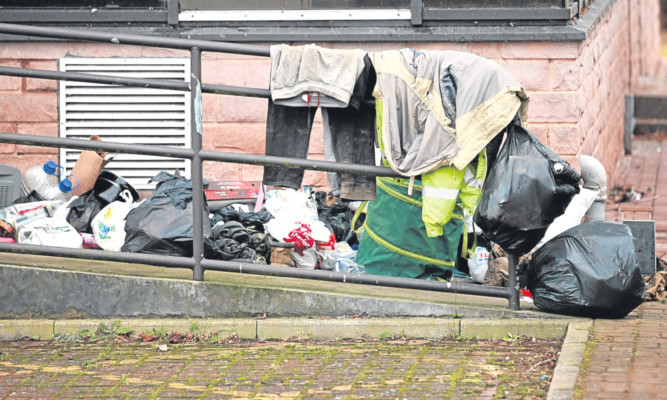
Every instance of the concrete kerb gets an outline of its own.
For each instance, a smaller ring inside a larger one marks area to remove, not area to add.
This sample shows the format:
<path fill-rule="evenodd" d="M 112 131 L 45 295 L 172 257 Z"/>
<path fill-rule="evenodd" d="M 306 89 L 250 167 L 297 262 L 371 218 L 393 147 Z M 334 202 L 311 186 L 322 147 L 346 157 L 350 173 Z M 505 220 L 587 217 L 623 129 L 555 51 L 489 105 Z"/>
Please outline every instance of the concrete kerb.
<path fill-rule="evenodd" d="M 588 340 L 590 331 L 592 324 L 592 320 L 582 320 L 570 322 L 560 354 L 558 362 L 551 382 L 547 400 L 568 400 L 573 398 L 578 375 L 580 371 L 580 366 L 584 356 L 586 344 Z"/>
<path fill-rule="evenodd" d="M 194 329 L 201 333 L 215 332 L 222 338 L 233 335 L 242 339 L 266 340 L 312 339 L 323 340 L 369 338 L 416 338 L 439 339 L 443 338 L 484 339 L 501 339 L 509 335 L 534 337 L 543 339 L 562 338 L 568 331 L 568 337 L 579 330 L 570 327 L 578 323 L 568 319 L 557 319 L 553 320 L 507 319 L 500 320 L 467 318 L 414 318 L 290 318 L 188 319 L 19 319 L 0 320 L 0 339 L 9 340 L 23 338 L 52 339 L 58 335 L 67 334 L 74 335 L 86 330 L 94 332 L 101 322 L 108 327 L 118 324 L 121 328 L 130 329 L 133 335 L 141 333 L 149 334 L 157 332 L 167 333 L 176 332 L 186 333 Z M 566 339 L 567 344 L 575 339 Z"/>

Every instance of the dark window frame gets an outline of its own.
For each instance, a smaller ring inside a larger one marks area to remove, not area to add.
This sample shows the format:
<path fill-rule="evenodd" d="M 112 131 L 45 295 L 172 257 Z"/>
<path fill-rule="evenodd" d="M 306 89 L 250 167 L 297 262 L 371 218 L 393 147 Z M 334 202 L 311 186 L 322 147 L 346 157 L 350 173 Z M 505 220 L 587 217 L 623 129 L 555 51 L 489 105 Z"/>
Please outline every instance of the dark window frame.
<path fill-rule="evenodd" d="M 230 42 L 390 42 L 400 41 L 421 42 L 489 42 L 522 41 L 583 41 L 590 26 L 587 13 L 606 9 L 618 0 L 539 0 L 541 5 L 551 1 L 558 1 L 561 7 L 518 7 L 502 8 L 492 7 L 496 3 L 525 5 L 527 0 L 466 0 L 466 4 L 476 3 L 480 8 L 453 8 L 445 10 L 425 6 L 435 1 L 445 4 L 454 4 L 454 0 L 410 0 L 409 15 L 400 19 L 356 20 L 330 20 L 310 21 L 306 20 L 232 21 L 179 21 L 179 0 L 164 0 L 165 8 L 110 8 L 98 9 L 94 11 L 71 8 L 65 9 L 36 9 L 0 8 L 0 23 L 15 23 L 67 27 L 85 26 L 92 30 L 106 31 L 122 29 L 123 32 Z M 34 41 L 34 38 L 6 35 L 0 35 L 0 41 Z"/>
<path fill-rule="evenodd" d="M 408 8 L 411 12 L 410 25 L 417 26 L 424 25 L 436 25 L 446 23 L 506 23 L 531 21 L 535 24 L 565 24 L 577 16 L 590 0 L 549 0 L 554 4 L 560 4 L 561 7 L 549 6 L 545 3 L 543 7 L 492 7 L 489 0 L 466 1 L 473 7 L 444 8 L 428 7 L 427 0 L 410 0 Z M 179 7 L 179 0 L 149 1 L 145 4 L 164 4 L 162 7 L 139 5 L 135 7 L 126 7 L 114 6 L 114 0 L 107 0 L 110 4 L 105 7 L 84 7 L 80 6 L 64 7 L 31 7 L 3 6 L 0 0 L 0 22 L 23 23 L 106 23 L 163 24 L 188 26 L 188 22 L 178 21 Z M 208 21 L 196 24 L 199 26 L 232 25 L 227 21 Z M 237 21 L 236 25 L 254 25 L 255 20 Z M 308 25 L 311 21 L 306 17 L 299 23 Z M 365 25 L 376 26 L 373 20 L 367 20 Z M 261 25 L 275 26 L 270 20 Z M 82 0 L 81 5 L 91 1 Z M 97 0 L 100 4 L 105 1 Z M 273 10 L 266 10 L 267 14 Z M 275 19 L 279 23 L 281 19 Z"/>

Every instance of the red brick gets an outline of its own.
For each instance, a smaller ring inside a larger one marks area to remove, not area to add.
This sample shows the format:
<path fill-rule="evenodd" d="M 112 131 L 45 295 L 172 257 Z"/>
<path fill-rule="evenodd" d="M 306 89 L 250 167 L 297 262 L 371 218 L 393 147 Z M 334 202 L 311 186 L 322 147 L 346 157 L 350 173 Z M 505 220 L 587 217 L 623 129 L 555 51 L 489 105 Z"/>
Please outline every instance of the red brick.
<path fill-rule="evenodd" d="M 323 131 L 323 126 L 320 124 L 314 123 L 311 132 L 309 147 L 309 158 L 315 159 L 319 156 L 324 156 Z"/>
<path fill-rule="evenodd" d="M 581 64 L 582 71 L 586 74 L 590 73 L 593 69 L 595 64 L 594 64 L 592 48 L 590 42 L 587 42 L 582 49 L 581 53 L 578 60 Z"/>
<path fill-rule="evenodd" d="M 551 82 L 551 89 L 556 90 L 563 90 L 565 91 L 576 90 L 582 86 L 585 75 L 582 66 L 581 61 L 577 60 L 578 61 L 553 61 L 551 64 L 552 69 Z"/>
<path fill-rule="evenodd" d="M 501 43 L 488 43 L 478 42 L 476 43 L 466 43 L 466 51 L 470 52 L 485 58 L 494 59 L 501 59 Z"/>
<path fill-rule="evenodd" d="M 8 165 L 12 166 L 21 170 L 22 174 L 30 168 L 36 165 L 42 165 L 48 161 L 53 159 L 53 157 L 48 155 L 38 154 L 27 154 L 23 155 L 3 155 L 2 159 L 2 163 Z"/>
<path fill-rule="evenodd" d="M 0 78 L 0 91 L 15 91 L 21 89 L 21 79 L 23 78 L 18 77 L 1 75 Z M 0 65 L 4 67 L 15 67 L 20 68 L 21 64 L 18 62 L 0 62 Z"/>
<path fill-rule="evenodd" d="M 235 181 L 241 179 L 241 165 L 237 164 L 218 162 L 208 161 L 203 164 L 203 174 L 204 178 L 210 181 Z"/>
<path fill-rule="evenodd" d="M 202 149 L 216 151 L 216 145 L 219 135 L 223 128 L 222 124 L 207 123 L 203 125 Z"/>
<path fill-rule="evenodd" d="M 568 92 L 554 93 L 538 92 L 531 95 L 528 120 L 531 122 L 556 122 L 560 123 L 569 122 L 577 122 L 581 116 L 582 112 L 582 108 L 577 103 L 577 97 L 576 92 Z"/>
<path fill-rule="evenodd" d="M 217 150 L 222 151 L 230 151 L 259 154 L 264 154 L 266 131 L 265 124 L 219 124 L 211 127 L 204 125 L 204 137 L 203 139 L 206 144 L 205 148 L 210 149 L 212 147 Z"/>
<path fill-rule="evenodd" d="M 202 96 L 202 119 L 204 123 L 210 122 L 214 122 L 218 120 L 218 101 L 221 96 L 213 94 L 204 93 Z"/>
<path fill-rule="evenodd" d="M 25 89 L 31 91 L 56 91 L 58 87 L 58 80 L 37 79 L 25 78 L 26 84 Z M 29 62 L 26 67 L 32 69 L 48 70 L 53 71 L 57 71 L 58 67 L 56 61 L 44 61 L 42 62 Z"/>
<path fill-rule="evenodd" d="M 234 86 L 245 86 L 246 64 L 244 61 L 237 61 L 231 60 L 227 61 L 211 60 L 202 60 L 202 81 L 207 84 L 225 85 Z"/>
<path fill-rule="evenodd" d="M 266 122 L 267 114 L 268 100 L 263 98 L 258 98 L 231 96 L 219 96 L 217 114 L 219 122 Z"/>
<path fill-rule="evenodd" d="M 550 73 L 549 60 L 507 60 L 499 64 L 513 75 L 517 80 L 520 83 L 529 91 L 544 91 L 549 89 Z"/>
<path fill-rule="evenodd" d="M 30 121 L 42 122 L 57 121 L 58 117 L 57 104 L 57 97 L 55 93 L 49 93 L 29 94 L 5 94 L 0 97 L 0 120 L 8 122 L 12 121 L 21 122 L 32 122 Z"/>
<path fill-rule="evenodd" d="M 574 59 L 578 57 L 581 48 L 581 44 L 577 42 L 510 42 L 508 43 L 502 43 L 502 57 L 506 59 Z"/>
<path fill-rule="evenodd" d="M 326 172 L 318 171 L 309 171 L 307 170 L 304 175 L 304 179 L 302 185 L 307 186 L 313 187 L 315 191 L 329 191 L 330 189 Z"/>
<path fill-rule="evenodd" d="M 549 134 L 548 136 L 549 129 L 549 125 L 543 124 L 535 124 L 528 122 L 527 128 L 531 134 L 532 134 L 543 144 L 549 146 Z"/>
<path fill-rule="evenodd" d="M 268 89 L 270 81 L 270 72 L 271 64 L 270 59 L 255 59 L 246 61 L 246 68 L 247 72 L 246 77 L 246 86 L 253 88 Z"/>
<path fill-rule="evenodd" d="M 0 46 L 0 59 L 9 59 L 16 60 L 29 59 L 33 60 L 37 59 L 48 60 L 58 59 L 67 55 L 70 48 L 70 43 L 62 42 L 17 42 L 13 43 L 4 42 L 2 46 Z"/>
<path fill-rule="evenodd" d="M 16 144 L 10 143 L 0 143 L 0 154 L 12 154 L 16 152 Z M 4 123 L 0 123 L 0 132 L 5 133 L 16 133 L 16 128 L 14 124 Z"/>
<path fill-rule="evenodd" d="M 45 124 L 41 123 L 42 124 L 17 124 L 17 133 L 23 134 L 52 137 L 58 137 L 58 124 L 50 123 Z M 18 154 L 48 154 L 52 157 L 58 154 L 58 148 L 36 146 L 24 145 L 18 145 Z"/>
<path fill-rule="evenodd" d="M 593 114 L 591 111 L 587 110 L 582 116 L 578 122 L 577 125 L 579 137 L 583 139 L 586 138 L 593 127 L 593 116 L 598 114 Z"/>
<path fill-rule="evenodd" d="M 581 168 L 579 156 L 575 156 L 563 155 L 563 159 L 569 163 L 571 167 L 580 172 Z"/>
<path fill-rule="evenodd" d="M 263 178 L 263 166 L 253 165 L 241 165 L 241 180 L 246 181 L 261 181 Z"/>
<path fill-rule="evenodd" d="M 0 143 L 0 154 L 14 154 L 16 151 L 16 144 L 10 143 Z M 8 132 L 3 131 L 3 132 L 8 133 Z"/>
<path fill-rule="evenodd" d="M 576 125 L 572 124 L 568 125 L 551 125 L 549 132 L 549 139 L 550 147 L 560 155 L 573 155 L 577 154 L 579 147 L 582 142 L 579 132 Z"/>

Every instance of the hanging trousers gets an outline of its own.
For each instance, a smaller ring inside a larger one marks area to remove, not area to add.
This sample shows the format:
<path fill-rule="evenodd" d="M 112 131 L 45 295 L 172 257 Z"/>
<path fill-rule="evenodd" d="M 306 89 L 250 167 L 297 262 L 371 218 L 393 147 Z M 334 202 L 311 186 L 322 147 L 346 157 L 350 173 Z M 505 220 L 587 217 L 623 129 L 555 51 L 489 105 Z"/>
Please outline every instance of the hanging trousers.
<path fill-rule="evenodd" d="M 375 81 L 375 73 L 367 55 L 364 59 L 366 66 L 356 83 L 350 103 L 347 108 L 322 108 L 325 159 L 329 161 L 369 165 L 375 165 L 375 107 L 369 100 L 373 99 L 371 94 Z M 267 122 L 265 155 L 299 158 L 305 159 L 307 157 L 312 125 L 317 107 L 298 107 L 277 105 L 269 98 Z M 375 200 L 375 176 L 344 173 L 328 173 L 332 193 L 348 200 Z M 305 170 L 301 168 L 273 167 L 264 167 L 264 185 L 288 187 L 297 189 L 301 186 Z"/>

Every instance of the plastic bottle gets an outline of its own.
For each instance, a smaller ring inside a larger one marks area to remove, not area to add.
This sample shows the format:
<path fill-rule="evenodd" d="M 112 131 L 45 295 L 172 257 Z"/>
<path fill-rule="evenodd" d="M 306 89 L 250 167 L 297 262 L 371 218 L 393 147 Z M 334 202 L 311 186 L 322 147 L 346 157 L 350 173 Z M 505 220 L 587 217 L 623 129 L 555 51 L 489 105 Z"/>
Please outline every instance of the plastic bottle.
<path fill-rule="evenodd" d="M 62 173 L 63 169 L 53 161 L 49 161 L 42 165 L 33 166 L 24 173 L 22 188 L 25 196 L 34 190 L 46 200 L 60 200 L 65 201 L 72 196 L 69 192 L 73 188 L 68 188 L 67 185 L 60 185 L 60 181 L 59 177 Z"/>
<path fill-rule="evenodd" d="M 480 283 L 484 283 L 484 278 L 486 274 L 488 269 L 489 257 L 489 251 L 484 247 L 478 246 L 475 250 L 474 254 L 472 258 L 468 260 L 469 271 L 471 276 L 475 282 Z"/>
<path fill-rule="evenodd" d="M 335 264 L 335 268 L 334 268 L 336 272 L 342 272 L 356 274 L 365 274 L 365 267 L 357 263 L 350 259 L 341 258 L 336 260 Z"/>

